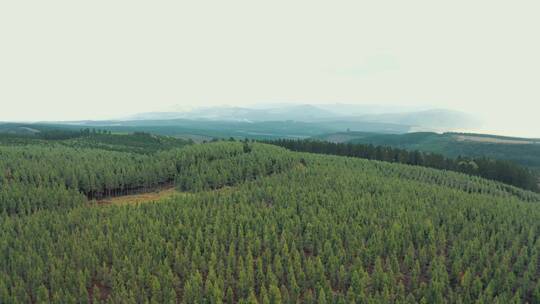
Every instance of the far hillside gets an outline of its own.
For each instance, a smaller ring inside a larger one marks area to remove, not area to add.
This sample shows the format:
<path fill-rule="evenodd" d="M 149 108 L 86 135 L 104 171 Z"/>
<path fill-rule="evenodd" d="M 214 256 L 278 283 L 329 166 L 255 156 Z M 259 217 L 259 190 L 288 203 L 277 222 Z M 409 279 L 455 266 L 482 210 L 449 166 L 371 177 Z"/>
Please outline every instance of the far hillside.
<path fill-rule="evenodd" d="M 0 146 L 28 146 L 32 145 L 61 146 L 73 148 L 89 148 L 122 152 L 129 152 L 141 154 L 149 154 L 165 150 L 183 147 L 194 142 L 191 140 L 186 140 L 173 137 L 157 135 L 143 132 L 123 133 L 114 133 L 108 130 L 92 129 L 83 129 L 76 131 L 65 129 L 51 129 L 38 126 L 33 133 L 4 133 L 0 132 Z"/>
<path fill-rule="evenodd" d="M 341 143 L 358 143 L 388 146 L 410 150 L 415 150 L 438 153 L 450 157 L 455 158 L 459 156 L 474 157 L 487 157 L 497 159 L 510 160 L 533 169 L 540 170 L 540 139 L 531 139 L 481 134 L 463 133 L 445 133 L 441 134 L 429 132 L 421 132 L 402 134 L 381 134 L 366 132 L 338 132 L 314 137 L 318 139 Z"/>
<path fill-rule="evenodd" d="M 228 138 L 233 137 L 239 139 L 247 138 L 254 139 L 303 138 L 347 130 L 394 134 L 410 132 L 411 126 L 389 123 L 357 121 L 346 121 L 336 120 L 320 122 L 309 122 L 290 120 L 268 121 L 229 121 L 181 119 L 171 119 L 167 120 L 142 120 L 120 121 L 91 121 L 32 123 L 0 123 L 0 134 L 34 135 L 47 130 L 63 130 L 78 131 L 82 129 L 105 129 L 117 133 L 124 133 L 143 132 L 175 137 L 191 139 L 195 141 L 202 141 L 214 138 Z"/>

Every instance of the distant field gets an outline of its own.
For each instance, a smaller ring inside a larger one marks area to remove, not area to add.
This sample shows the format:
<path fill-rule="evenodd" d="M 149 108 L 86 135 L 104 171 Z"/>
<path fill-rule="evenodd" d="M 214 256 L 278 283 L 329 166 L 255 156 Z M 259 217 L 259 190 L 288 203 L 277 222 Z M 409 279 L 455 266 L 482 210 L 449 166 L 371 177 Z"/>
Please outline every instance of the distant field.
<path fill-rule="evenodd" d="M 340 132 L 338 133 L 337 133 L 326 135 L 321 136 L 324 140 L 337 143 L 341 143 L 356 139 L 357 137 L 356 132 L 355 132 L 351 134 L 351 132 Z"/>
<path fill-rule="evenodd" d="M 0 123 L 0 133 L 23 134 L 34 134 L 28 128 L 38 131 L 57 129 L 77 131 L 81 129 L 103 129 L 117 133 L 145 132 L 162 135 L 185 138 L 191 138 L 195 141 L 216 138 L 242 138 L 262 139 L 285 138 L 304 138 L 347 130 L 389 133 L 405 133 L 410 131 L 410 126 L 398 124 L 359 121 L 355 120 L 349 121 L 330 121 L 306 122 L 290 120 L 276 121 L 227 121 L 205 120 L 173 119 L 171 120 L 146 120 L 124 121 L 86 121 L 76 122 L 27 124 L 23 123 Z"/>
<path fill-rule="evenodd" d="M 187 140 L 191 140 L 196 143 L 201 143 L 205 141 L 210 141 L 214 138 L 210 136 L 191 134 L 179 134 L 174 136 L 176 138 Z"/>
<path fill-rule="evenodd" d="M 458 135 L 454 137 L 459 141 L 468 141 L 488 143 L 509 144 L 536 144 L 540 143 L 540 142 L 531 140 L 517 139 L 511 139 L 496 137 L 483 136 L 467 135 Z"/>

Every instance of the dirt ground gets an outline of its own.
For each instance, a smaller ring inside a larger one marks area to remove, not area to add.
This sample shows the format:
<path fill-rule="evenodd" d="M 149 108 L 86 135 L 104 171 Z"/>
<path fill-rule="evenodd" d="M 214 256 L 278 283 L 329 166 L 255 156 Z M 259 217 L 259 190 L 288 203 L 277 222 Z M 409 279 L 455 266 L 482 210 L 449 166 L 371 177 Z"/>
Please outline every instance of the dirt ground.
<path fill-rule="evenodd" d="M 97 204 L 104 205 L 115 204 L 119 205 L 128 204 L 135 204 L 152 202 L 157 201 L 168 198 L 180 193 L 173 187 L 165 189 L 158 191 L 138 194 L 121 196 L 109 198 L 97 201 Z"/>

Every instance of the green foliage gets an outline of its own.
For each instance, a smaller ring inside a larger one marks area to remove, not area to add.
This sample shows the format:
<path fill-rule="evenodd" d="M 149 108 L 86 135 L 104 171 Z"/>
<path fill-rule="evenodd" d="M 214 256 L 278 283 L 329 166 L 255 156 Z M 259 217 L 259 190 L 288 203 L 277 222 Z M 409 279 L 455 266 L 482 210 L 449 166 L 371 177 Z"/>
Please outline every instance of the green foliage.
<path fill-rule="evenodd" d="M 79 192 L 91 199 L 118 194 L 125 194 L 135 191 L 148 189 L 172 182 L 177 171 L 174 159 L 176 151 L 172 150 L 149 155 L 130 153 L 115 152 L 98 149 L 86 149 L 66 147 L 62 145 L 45 146 L 35 145 L 28 146 L 14 146 L 0 147 L 0 183 L 2 187 L 0 194 L 0 211 L 6 211 L 10 213 L 29 212 L 39 209 L 46 209 L 72 205 L 82 200 L 74 198 Z"/>
<path fill-rule="evenodd" d="M 538 185 L 539 177 L 529 170 L 509 161 L 484 158 L 476 158 L 472 159 L 460 157 L 453 159 L 447 158 L 440 154 L 428 153 L 417 151 L 410 151 L 403 149 L 394 148 L 387 146 L 375 146 L 371 145 L 335 143 L 330 142 L 307 140 L 291 140 L 282 139 L 273 141 L 265 141 L 268 143 L 284 147 L 294 151 L 298 151 L 356 157 L 376 160 L 422 166 L 464 173 L 498 181 L 528 190 L 540 192 Z"/>
<path fill-rule="evenodd" d="M 30 214 L 16 213 L 0 215 L 0 303 L 35 303 L 51 301 L 57 303 L 97 302 L 128 303 L 343 303 L 489 303 L 534 302 L 540 296 L 538 265 L 540 254 L 540 204 L 536 194 L 475 177 L 421 167 L 351 158 L 290 152 L 278 147 L 255 143 L 225 142 L 217 142 L 158 152 L 153 155 L 63 147 L 1 148 L 2 155 L 9 155 L 10 162 L 3 162 L 3 171 L 12 163 L 10 175 L 4 175 L 2 187 L 16 180 L 49 189 L 62 182 L 67 169 L 54 167 L 53 162 L 62 162 L 81 170 L 81 175 L 94 176 L 100 180 L 105 171 L 120 172 L 136 166 L 117 181 L 147 172 L 151 178 L 173 176 L 183 188 L 189 176 L 195 186 L 186 186 L 190 194 L 180 195 L 158 204 L 94 207 L 75 204 L 59 209 L 36 210 Z M 228 191 L 207 191 L 229 185 Z M 69 192 L 73 189 L 64 185 L 60 188 Z"/>
<path fill-rule="evenodd" d="M 183 191 L 197 191 L 213 189 L 218 189 L 227 186 L 232 186 L 238 183 L 285 171 L 293 167 L 298 161 L 283 149 L 273 147 L 256 145 L 253 148 L 251 144 L 245 143 L 241 146 L 237 144 L 232 145 L 227 143 L 218 143 L 194 146 L 189 149 L 189 157 L 195 157 L 187 161 L 181 161 L 183 164 L 176 178 L 176 183 L 179 189 Z M 212 155 L 214 151 L 218 151 L 221 155 Z"/>
<path fill-rule="evenodd" d="M 131 134 L 112 134 L 109 130 L 83 129 L 78 131 L 61 129 L 46 129 L 30 135 L 12 134 L 6 134 L 0 133 L 0 144 L 5 145 L 61 145 L 76 148 L 91 148 L 104 150 L 124 152 L 144 154 L 150 154 L 160 151 L 183 147 L 193 142 L 171 137 L 154 135 L 142 132 L 135 132 Z"/>
<path fill-rule="evenodd" d="M 456 158 L 460 156 L 471 158 L 480 158 L 485 157 L 502 160 L 509 160 L 526 167 L 540 169 L 540 140 L 536 139 L 529 139 L 477 134 L 445 133 L 441 134 L 426 132 L 418 132 L 420 133 L 396 134 L 385 134 L 363 133 L 351 136 L 348 142 L 354 143 L 390 146 L 397 148 L 406 149 L 411 151 L 416 150 L 435 153 L 442 154 L 448 157 Z M 458 136 L 472 136 L 481 140 L 460 140 Z M 499 142 L 502 140 L 507 142 Z"/>

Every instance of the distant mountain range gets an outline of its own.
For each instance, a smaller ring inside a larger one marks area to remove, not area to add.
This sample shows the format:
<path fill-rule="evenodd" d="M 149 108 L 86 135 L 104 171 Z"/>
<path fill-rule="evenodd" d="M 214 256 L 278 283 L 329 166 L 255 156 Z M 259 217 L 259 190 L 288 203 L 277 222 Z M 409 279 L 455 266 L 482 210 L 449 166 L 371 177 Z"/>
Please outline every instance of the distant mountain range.
<path fill-rule="evenodd" d="M 400 134 L 424 131 L 438 132 L 471 130 L 478 127 L 478 121 L 469 115 L 461 112 L 443 109 L 407 108 L 400 107 L 336 104 L 318 105 L 302 104 L 300 105 L 275 105 L 248 107 L 221 106 L 217 107 L 203 107 L 192 109 L 142 113 L 120 119 L 95 121 L 74 121 L 0 124 L 0 133 L 30 134 L 51 128 L 68 128 L 74 130 L 85 128 L 100 128 L 120 132 L 143 131 L 164 135 L 209 138 L 217 137 L 256 138 L 305 138 L 325 134 L 347 132 L 347 137 L 353 132 L 368 132 L 384 134 Z"/>
<path fill-rule="evenodd" d="M 311 105 L 295 105 L 291 106 L 276 107 L 261 109 L 255 108 L 222 106 L 210 107 L 201 107 L 186 111 L 172 112 L 153 112 L 137 114 L 127 118 L 130 120 L 169 119 L 205 119 L 209 120 L 258 122 L 263 121 L 284 121 L 289 120 L 307 122 L 318 121 L 322 119 L 328 119 L 335 118 L 339 115 L 318 107 Z"/>
<path fill-rule="evenodd" d="M 413 131 L 445 131 L 471 129 L 479 127 L 480 122 L 472 116 L 462 112 L 444 109 L 411 109 L 377 105 L 369 106 L 364 105 L 330 104 L 319 105 L 304 104 L 300 105 L 282 105 L 262 107 L 241 107 L 227 106 L 203 107 L 182 111 L 140 113 L 126 118 L 123 120 L 164 120 L 179 119 L 248 122 L 291 121 L 317 123 L 339 122 L 345 125 L 357 123 L 385 124 L 398 125 Z"/>

